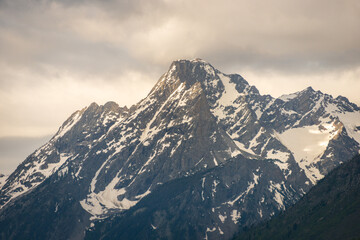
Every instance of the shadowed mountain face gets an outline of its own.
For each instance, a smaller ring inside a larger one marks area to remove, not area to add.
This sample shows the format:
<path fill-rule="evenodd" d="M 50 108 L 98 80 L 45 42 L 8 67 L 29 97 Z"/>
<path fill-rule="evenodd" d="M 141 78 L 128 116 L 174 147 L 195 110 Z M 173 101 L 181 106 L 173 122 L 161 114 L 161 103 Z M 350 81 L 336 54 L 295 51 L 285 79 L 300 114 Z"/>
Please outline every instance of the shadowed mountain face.
<path fill-rule="evenodd" d="M 359 226 L 360 214 L 360 155 L 340 166 L 331 172 L 304 196 L 301 200 L 284 212 L 270 221 L 259 226 L 244 232 L 237 237 L 237 239 L 325 239 L 356 239 L 360 238 L 360 230 Z"/>
<path fill-rule="evenodd" d="M 56 239 L 111 238 L 137 239 L 141 238 L 192 239 L 196 238 L 219 239 L 230 239 L 240 226 L 248 226 L 268 218 L 294 203 L 320 179 L 345 159 L 349 159 L 359 151 L 360 133 L 359 129 L 360 109 L 343 97 L 335 98 L 309 88 L 303 91 L 275 99 L 268 95 L 264 96 L 239 75 L 229 75 L 222 73 L 206 62 L 198 60 L 178 60 L 171 64 L 169 71 L 162 76 L 146 98 L 130 108 L 120 107 L 111 101 L 100 107 L 94 103 L 70 116 L 51 140 L 28 157 L 6 180 L 0 191 L 0 232 L 4 239 Z"/>

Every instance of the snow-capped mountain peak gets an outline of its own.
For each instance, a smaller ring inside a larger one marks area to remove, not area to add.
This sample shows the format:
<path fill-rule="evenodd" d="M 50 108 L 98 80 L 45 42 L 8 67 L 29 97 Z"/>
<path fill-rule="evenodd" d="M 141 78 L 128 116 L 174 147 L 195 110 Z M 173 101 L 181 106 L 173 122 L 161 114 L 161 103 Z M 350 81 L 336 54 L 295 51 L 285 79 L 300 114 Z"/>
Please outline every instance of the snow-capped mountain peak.
<path fill-rule="evenodd" d="M 210 239 L 227 239 L 241 225 L 247 226 L 271 216 L 297 200 L 314 184 L 336 166 L 358 152 L 360 148 L 360 108 L 343 97 L 336 98 L 309 88 L 299 92 L 275 98 L 268 95 L 261 95 L 258 90 L 238 74 L 224 74 L 210 64 L 200 59 L 174 61 L 167 72 L 163 74 L 148 95 L 138 103 L 129 108 L 119 106 L 112 101 L 101 106 L 94 103 L 70 116 L 51 140 L 28 157 L 7 179 L 0 191 L 0 204 L 5 216 L 10 216 L 13 204 L 19 201 L 27 205 L 35 204 L 33 198 L 54 207 L 56 213 L 63 211 L 82 220 L 72 224 L 82 231 L 89 228 L 90 222 L 99 219 L 109 219 L 116 214 L 131 214 L 128 219 L 147 213 L 143 218 L 149 228 L 143 227 L 147 237 L 149 229 L 158 233 L 155 238 L 171 238 L 165 230 L 172 227 L 166 223 L 183 219 L 196 223 L 197 228 L 189 232 L 198 238 L 206 236 Z M 42 196 L 50 193 L 56 196 L 56 203 Z M 179 214 L 202 209 L 191 219 L 192 214 Z M 52 190 L 55 185 L 59 193 Z"/>

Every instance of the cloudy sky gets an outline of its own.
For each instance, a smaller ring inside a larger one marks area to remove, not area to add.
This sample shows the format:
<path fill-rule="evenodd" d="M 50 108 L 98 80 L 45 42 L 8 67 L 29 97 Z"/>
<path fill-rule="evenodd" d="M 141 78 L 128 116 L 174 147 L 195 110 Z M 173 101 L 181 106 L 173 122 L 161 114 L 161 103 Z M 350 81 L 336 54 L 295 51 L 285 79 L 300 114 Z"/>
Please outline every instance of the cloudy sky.
<path fill-rule="evenodd" d="M 360 0 L 304 0 L 300 1 L 284 0 L 225 0 L 221 1 L 209 0 L 118 0 L 0 0 L 0 172 L 9 172 L 34 149 L 46 141 L 71 113 L 93 102 L 101 104 L 111 100 L 123 105 L 132 105 L 145 96 L 173 60 L 183 58 L 190 59 L 200 57 L 225 73 L 239 73 L 259 89 L 262 94 L 271 94 L 276 97 L 284 93 L 299 91 L 310 85 L 315 89 L 337 96 L 343 95 L 360 105 Z"/>

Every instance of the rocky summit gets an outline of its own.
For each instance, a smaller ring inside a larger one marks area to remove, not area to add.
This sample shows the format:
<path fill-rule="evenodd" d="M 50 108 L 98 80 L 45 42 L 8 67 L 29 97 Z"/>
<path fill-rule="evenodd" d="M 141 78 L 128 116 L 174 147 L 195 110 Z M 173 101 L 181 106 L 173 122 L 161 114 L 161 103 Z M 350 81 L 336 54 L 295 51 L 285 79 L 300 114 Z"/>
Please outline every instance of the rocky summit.
<path fill-rule="evenodd" d="M 23 161 L 12 174 L 2 181 L 0 193 L 0 239 L 230 239 L 239 229 L 270 218 L 298 200 L 332 169 L 356 155 L 360 149 L 360 108 L 344 97 L 334 98 L 310 87 L 302 91 L 276 98 L 269 95 L 261 95 L 258 90 L 238 74 L 224 74 L 202 59 L 174 61 L 168 70 L 144 99 L 129 108 L 110 102 L 100 106 L 94 103 L 72 114 L 48 143 L 38 149 Z"/>

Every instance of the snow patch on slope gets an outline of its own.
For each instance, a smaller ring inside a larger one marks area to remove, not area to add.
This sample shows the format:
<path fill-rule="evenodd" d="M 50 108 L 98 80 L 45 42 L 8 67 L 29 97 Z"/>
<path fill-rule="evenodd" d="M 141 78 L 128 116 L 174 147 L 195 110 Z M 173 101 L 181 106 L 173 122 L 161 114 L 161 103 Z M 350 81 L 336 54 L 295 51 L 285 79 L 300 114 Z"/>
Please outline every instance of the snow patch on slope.
<path fill-rule="evenodd" d="M 318 180 L 324 177 L 319 171 L 316 167 L 312 166 L 314 162 L 317 162 L 327 147 L 329 142 L 337 133 L 336 127 L 332 124 L 324 124 L 319 126 L 315 125 L 289 129 L 281 133 L 277 133 L 278 138 L 293 154 L 295 159 L 299 165 L 305 172 L 306 176 L 314 183 Z"/>
<path fill-rule="evenodd" d="M 113 210 L 120 211 L 130 209 L 131 207 L 136 205 L 141 199 L 151 193 L 149 189 L 142 194 L 135 196 L 133 200 L 123 197 L 126 192 L 125 188 L 116 189 L 115 186 L 119 179 L 120 178 L 114 178 L 110 184 L 102 191 L 98 192 L 99 193 L 91 192 L 87 197 L 87 198 L 80 201 L 81 207 L 92 215 L 92 219 L 101 219 L 107 216 L 105 215 Z"/>
<path fill-rule="evenodd" d="M 225 112 L 225 108 L 228 106 L 234 106 L 238 105 L 233 102 L 238 98 L 240 94 L 239 93 L 236 89 L 236 84 L 231 82 L 231 78 L 223 74 L 218 74 L 224 86 L 224 91 L 223 91 L 221 96 L 218 100 L 217 103 L 217 107 L 211 110 L 214 115 L 220 120 L 226 118 L 227 116 Z"/>
<path fill-rule="evenodd" d="M 95 175 L 92 181 L 90 191 L 86 198 L 80 201 L 81 207 L 92 215 L 93 215 L 92 219 L 100 219 L 104 217 L 108 213 L 113 210 L 119 211 L 128 209 L 135 205 L 144 197 L 151 193 L 150 188 L 143 193 L 136 196 L 131 200 L 125 197 L 124 196 L 126 192 L 126 188 L 122 188 L 118 189 L 114 186 L 120 181 L 120 177 L 115 177 L 105 188 L 105 189 L 96 193 L 95 188 L 96 179 L 98 175 L 98 173 L 104 166 L 107 161 L 105 161 L 103 165 Z"/>
<path fill-rule="evenodd" d="M 230 215 L 234 224 L 237 224 L 238 223 L 238 219 L 242 218 L 241 217 L 241 213 L 239 212 L 237 211 L 239 210 L 234 209 L 233 211 L 232 209 L 231 215 Z"/>
<path fill-rule="evenodd" d="M 287 162 L 290 156 L 290 153 L 284 152 L 277 150 L 272 149 L 267 152 L 266 158 L 269 159 L 275 159 L 280 160 L 274 162 L 281 170 L 285 170 L 288 169 L 289 165 Z"/>
<path fill-rule="evenodd" d="M 277 98 L 285 102 L 289 101 L 297 97 L 298 97 L 298 93 L 294 93 L 290 94 L 285 94 Z"/>

